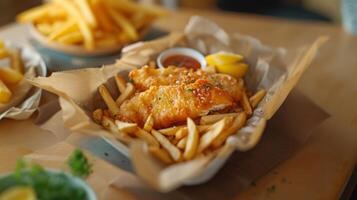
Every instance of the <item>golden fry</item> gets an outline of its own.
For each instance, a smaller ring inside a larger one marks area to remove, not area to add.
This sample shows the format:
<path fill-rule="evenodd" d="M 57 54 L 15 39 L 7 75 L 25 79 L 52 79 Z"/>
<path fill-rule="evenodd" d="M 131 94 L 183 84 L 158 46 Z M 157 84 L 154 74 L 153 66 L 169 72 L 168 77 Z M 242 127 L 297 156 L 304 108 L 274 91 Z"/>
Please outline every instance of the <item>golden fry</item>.
<path fill-rule="evenodd" d="M 23 79 L 23 75 L 15 70 L 11 68 L 4 67 L 0 67 L 0 79 L 6 84 L 15 84 L 22 80 Z"/>
<path fill-rule="evenodd" d="M 11 62 L 11 68 L 21 74 L 24 74 L 24 66 L 21 56 L 21 51 L 20 49 L 16 49 L 10 52 Z"/>
<path fill-rule="evenodd" d="M 167 151 L 158 147 L 154 147 L 152 146 L 150 147 L 149 148 L 149 152 L 156 156 L 158 158 L 166 164 L 171 164 L 173 161 Z"/>
<path fill-rule="evenodd" d="M 264 97 L 266 95 L 266 91 L 263 89 L 261 89 L 252 96 L 249 99 L 249 101 L 252 107 L 255 108 Z"/>
<path fill-rule="evenodd" d="M 95 45 L 93 35 L 89 26 L 86 22 L 78 12 L 73 2 L 68 0 L 54 0 L 55 4 L 56 3 L 65 9 L 77 22 L 79 26 L 79 28 L 84 38 L 84 45 L 86 49 L 90 50 L 94 49 Z"/>
<path fill-rule="evenodd" d="M 98 26 L 104 30 L 104 31 L 111 32 L 116 32 L 118 31 L 116 27 L 115 26 L 114 22 L 112 22 L 105 9 L 103 5 L 101 0 L 92 0 L 92 4 L 91 7 L 95 16 L 98 21 Z"/>
<path fill-rule="evenodd" d="M 119 108 L 117 104 L 115 102 L 107 89 L 104 85 L 100 85 L 98 89 L 101 96 L 108 107 L 110 111 L 113 115 L 117 115 L 119 112 Z"/>
<path fill-rule="evenodd" d="M 163 129 L 157 130 L 164 135 L 169 136 L 174 136 L 178 130 L 184 127 L 185 126 L 175 126 L 171 127 Z"/>
<path fill-rule="evenodd" d="M 131 133 L 137 130 L 138 127 L 137 124 L 133 123 L 124 122 L 117 120 L 116 119 L 115 123 L 117 127 L 119 130 L 127 133 Z"/>
<path fill-rule="evenodd" d="M 241 128 L 243 127 L 246 122 L 246 120 L 247 116 L 245 112 L 241 112 L 243 113 L 239 113 L 239 114 L 234 120 L 232 124 L 228 129 L 224 131 L 212 142 L 212 146 L 216 148 L 220 147 L 226 140 L 229 136 L 235 133 Z"/>
<path fill-rule="evenodd" d="M 2 82 L 0 78 L 0 103 L 6 103 L 10 101 L 12 94 L 11 92 L 8 88 L 3 82 L 3 80 Z"/>
<path fill-rule="evenodd" d="M 115 81 L 117 86 L 120 93 L 124 93 L 126 88 L 126 82 L 119 74 L 115 76 Z"/>
<path fill-rule="evenodd" d="M 188 133 L 187 140 L 184 153 L 183 156 L 185 160 L 189 160 L 193 158 L 196 154 L 199 142 L 199 134 L 196 126 L 192 119 L 188 118 L 187 121 Z"/>
<path fill-rule="evenodd" d="M 110 131 L 115 137 L 117 139 L 120 141 L 125 143 L 128 144 L 132 141 L 132 137 L 131 139 L 129 136 L 122 132 L 118 130 L 112 119 L 106 116 L 103 116 L 102 121 L 102 126 Z"/>
<path fill-rule="evenodd" d="M 75 32 L 79 32 L 78 27 L 75 20 L 69 20 L 63 24 L 57 29 L 50 33 L 48 37 L 49 40 L 55 40 L 67 34 Z"/>
<path fill-rule="evenodd" d="M 226 113 L 228 114 L 223 114 L 209 115 L 201 117 L 200 124 L 212 124 L 217 122 L 221 120 L 226 117 L 234 117 L 238 116 L 238 113 Z"/>
<path fill-rule="evenodd" d="M 181 141 L 180 139 L 176 145 L 179 149 L 184 150 L 186 146 L 187 142 L 187 137 L 182 138 Z"/>
<path fill-rule="evenodd" d="M 245 91 L 244 91 L 242 95 L 242 98 L 241 103 L 244 110 L 248 115 L 251 115 L 252 113 L 252 108 L 249 102 L 249 100 Z"/>
<path fill-rule="evenodd" d="M 158 141 L 149 133 L 142 129 L 138 128 L 134 133 L 137 137 L 142 139 L 146 141 L 149 145 L 150 146 L 154 146 L 158 147 L 160 146 Z"/>
<path fill-rule="evenodd" d="M 95 17 L 89 4 L 88 0 L 75 0 L 75 2 L 77 6 L 82 14 L 85 20 L 89 25 L 90 27 L 95 28 L 97 27 L 97 22 Z"/>
<path fill-rule="evenodd" d="M 36 25 L 37 30 L 39 30 L 42 34 L 47 36 L 48 35 L 53 31 L 53 28 L 50 24 L 46 23 L 40 23 Z"/>
<path fill-rule="evenodd" d="M 181 153 L 179 149 L 175 146 L 163 135 L 159 132 L 155 130 L 152 130 L 152 133 L 153 135 L 156 139 L 162 146 L 165 150 L 166 149 L 171 156 L 174 160 L 175 161 L 179 161 L 181 158 Z"/>
<path fill-rule="evenodd" d="M 116 104 L 119 105 L 120 105 L 127 99 L 135 93 L 135 89 L 132 83 L 127 83 L 126 86 L 125 91 L 121 94 L 120 95 L 116 100 Z"/>
<path fill-rule="evenodd" d="M 200 153 L 204 151 L 213 141 L 215 139 L 221 134 L 225 127 L 227 123 L 228 119 L 228 117 L 227 117 L 212 125 L 211 129 L 208 132 L 201 136 L 198 147 L 198 153 Z"/>
<path fill-rule="evenodd" d="M 175 139 L 179 140 L 185 137 L 186 135 L 187 137 L 188 131 L 187 127 L 184 127 L 180 129 L 175 133 Z"/>
<path fill-rule="evenodd" d="M 147 119 L 144 125 L 143 129 L 146 131 L 151 132 L 152 129 L 154 124 L 154 120 L 151 114 L 150 114 Z"/>
<path fill-rule="evenodd" d="M 17 21 L 22 23 L 27 22 L 33 22 L 39 19 L 40 18 L 46 17 L 47 14 L 50 13 L 50 8 L 53 6 L 49 4 L 43 4 L 43 5 L 33 8 L 30 9 L 18 15 L 16 19 Z"/>
<path fill-rule="evenodd" d="M 113 20 L 127 35 L 131 40 L 137 40 L 139 36 L 135 28 L 130 22 L 129 20 L 124 17 L 124 16 L 117 12 L 112 8 L 110 7 L 106 7 L 108 8 L 108 12 L 110 16 L 111 16 Z"/>
<path fill-rule="evenodd" d="M 82 43 L 84 38 L 83 39 L 83 35 L 79 32 L 73 32 L 62 36 L 57 39 L 58 42 L 64 44 L 73 44 Z"/>

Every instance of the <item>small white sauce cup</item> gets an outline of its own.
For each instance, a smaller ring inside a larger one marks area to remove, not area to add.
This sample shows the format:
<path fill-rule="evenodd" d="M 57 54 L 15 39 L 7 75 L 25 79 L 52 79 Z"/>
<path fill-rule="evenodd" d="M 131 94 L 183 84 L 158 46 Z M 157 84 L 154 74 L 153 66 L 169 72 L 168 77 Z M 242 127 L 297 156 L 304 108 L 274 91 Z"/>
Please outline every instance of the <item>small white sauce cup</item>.
<path fill-rule="evenodd" d="M 191 48 L 179 47 L 175 48 L 172 48 L 165 50 L 159 54 L 159 55 L 157 58 L 157 64 L 159 68 L 165 68 L 164 64 L 163 66 L 163 61 L 167 58 L 174 55 L 182 55 L 191 57 L 199 62 L 201 66 L 201 69 L 205 68 L 207 64 L 205 58 L 203 54 L 198 51 Z"/>

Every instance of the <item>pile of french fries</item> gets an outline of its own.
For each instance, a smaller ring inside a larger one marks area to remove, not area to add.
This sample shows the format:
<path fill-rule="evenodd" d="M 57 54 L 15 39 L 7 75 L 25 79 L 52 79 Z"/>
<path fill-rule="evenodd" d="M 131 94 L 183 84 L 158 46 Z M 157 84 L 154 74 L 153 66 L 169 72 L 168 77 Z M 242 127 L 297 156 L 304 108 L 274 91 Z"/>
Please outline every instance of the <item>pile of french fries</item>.
<path fill-rule="evenodd" d="M 21 51 L 18 49 L 14 50 L 6 48 L 3 41 L 1 39 L 0 42 L 0 61 L 5 63 L 6 58 L 10 64 L 10 66 L 0 66 L 0 102 L 1 104 L 5 104 L 9 102 L 10 101 L 16 85 L 19 82 L 23 79 L 24 70 L 24 66 L 23 62 L 21 58 Z"/>
<path fill-rule="evenodd" d="M 125 144 L 129 145 L 133 140 L 138 138 L 146 141 L 149 146 L 148 150 L 160 160 L 166 164 L 171 164 L 177 162 L 181 162 L 193 159 L 198 156 L 205 155 L 216 150 L 223 145 L 228 137 L 236 132 L 245 125 L 246 121 L 252 114 L 253 110 L 263 98 L 266 94 L 266 90 L 260 90 L 253 95 L 248 97 L 247 93 L 243 91 L 243 97 L 240 103 L 242 108 L 236 112 L 221 114 L 215 114 L 203 116 L 199 119 L 195 119 L 187 118 L 187 122 L 185 125 L 175 126 L 157 130 L 153 129 L 154 119 L 150 114 L 143 127 L 139 127 L 137 123 L 130 123 L 117 120 L 114 118 L 119 112 L 119 108 L 123 101 L 130 98 L 135 92 L 135 88 L 133 84 L 124 80 L 120 75 L 115 75 L 115 82 L 120 93 L 119 97 L 115 100 L 104 85 L 100 85 L 98 89 L 101 96 L 107 106 L 107 109 L 96 109 L 92 114 L 94 121 L 110 131 L 117 139 Z"/>
<path fill-rule="evenodd" d="M 122 45 L 138 40 L 141 34 L 156 18 L 167 14 L 167 11 L 157 7 L 137 4 L 129 0 L 51 0 L 40 6 L 33 8 L 22 13 L 17 16 L 17 21 L 21 23 L 32 23 L 39 32 L 47 38 L 49 42 L 55 42 L 67 45 L 73 45 L 82 46 L 88 50 L 93 50 L 97 48 L 103 48 Z"/>

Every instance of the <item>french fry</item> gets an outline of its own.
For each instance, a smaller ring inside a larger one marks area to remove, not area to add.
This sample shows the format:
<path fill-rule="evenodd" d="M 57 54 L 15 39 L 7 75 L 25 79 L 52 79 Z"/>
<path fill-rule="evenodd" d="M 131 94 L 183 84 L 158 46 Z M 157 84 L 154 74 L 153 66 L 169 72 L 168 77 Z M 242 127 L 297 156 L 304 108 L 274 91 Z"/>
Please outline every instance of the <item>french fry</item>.
<path fill-rule="evenodd" d="M 116 104 L 118 105 L 121 105 L 124 101 L 135 93 L 135 89 L 132 83 L 127 83 L 126 86 L 125 91 L 121 94 L 120 95 L 116 100 Z"/>
<path fill-rule="evenodd" d="M 118 30 L 115 25 L 111 20 L 104 8 L 104 7 L 101 0 L 92 0 L 91 9 L 92 7 L 93 12 L 96 17 L 98 24 L 99 28 L 100 26 L 104 31 L 111 32 L 118 32 Z"/>
<path fill-rule="evenodd" d="M 160 146 L 158 141 L 149 133 L 142 129 L 138 128 L 134 133 L 137 137 L 142 139 L 146 141 L 149 145 L 150 146 L 154 146 L 158 147 Z"/>
<path fill-rule="evenodd" d="M 124 122 L 117 120 L 116 119 L 115 123 L 118 129 L 122 131 L 127 133 L 131 133 L 137 130 L 138 127 L 136 123 L 130 123 Z"/>
<path fill-rule="evenodd" d="M 175 126 L 171 127 L 163 129 L 157 130 L 164 135 L 169 136 L 175 136 L 176 132 L 180 129 L 184 127 L 185 126 Z"/>
<path fill-rule="evenodd" d="M 187 142 L 187 137 L 182 138 L 181 141 L 180 139 L 176 145 L 179 149 L 184 150 L 186 146 Z"/>
<path fill-rule="evenodd" d="M 86 49 L 90 50 L 94 49 L 95 45 L 93 35 L 89 26 L 86 22 L 78 12 L 73 1 L 65 0 L 52 0 L 56 3 L 65 9 L 77 22 L 79 26 L 79 28 L 84 38 L 84 45 Z"/>
<path fill-rule="evenodd" d="M 61 27 L 55 30 L 49 34 L 48 39 L 51 41 L 55 40 L 59 38 L 64 35 L 71 33 L 76 32 L 78 31 L 78 27 L 76 21 L 71 19 L 72 20 L 69 20 L 63 24 L 62 25 Z"/>
<path fill-rule="evenodd" d="M 126 33 L 131 40 L 137 40 L 139 36 L 135 28 L 130 22 L 128 19 L 127 19 L 122 15 L 118 12 L 116 12 L 113 8 L 109 7 L 107 7 L 108 12 L 111 17 L 116 24 Z"/>
<path fill-rule="evenodd" d="M 21 56 L 21 51 L 20 49 L 16 49 L 10 52 L 11 62 L 11 68 L 18 72 L 18 73 L 23 74 L 24 74 L 24 66 Z"/>
<path fill-rule="evenodd" d="M 48 4 L 43 4 L 43 5 L 30 9 L 18 15 L 16 19 L 17 21 L 22 23 L 27 22 L 33 22 L 40 18 L 42 18 L 46 16 L 49 12 L 50 9 L 52 5 Z"/>
<path fill-rule="evenodd" d="M 8 57 L 9 55 L 8 51 L 5 49 L 0 49 L 0 59 L 2 59 Z"/>
<path fill-rule="evenodd" d="M 243 127 L 246 121 L 247 115 L 245 112 L 241 112 L 234 120 L 232 123 L 232 124 L 228 129 L 224 131 L 212 142 L 212 146 L 215 148 L 217 148 L 221 146 L 226 140 L 229 136 L 235 133 L 242 127 Z"/>
<path fill-rule="evenodd" d="M 168 13 L 168 11 L 159 7 L 151 5 L 145 5 L 135 4 L 134 2 L 125 0 L 105 0 L 106 3 L 118 9 L 122 10 L 126 12 L 132 13 L 141 12 L 146 13 L 150 15 L 157 16 L 166 16 Z"/>
<path fill-rule="evenodd" d="M 151 132 L 152 129 L 154 124 L 154 120 L 152 116 L 152 114 L 150 114 L 147 119 L 144 125 L 143 129 L 146 131 Z"/>
<path fill-rule="evenodd" d="M 114 36 L 112 36 L 108 35 L 108 36 L 97 39 L 96 44 L 97 47 L 100 48 L 105 48 L 112 47 L 113 45 L 118 43 L 118 39 Z"/>
<path fill-rule="evenodd" d="M 158 158 L 163 162 L 166 164 L 171 164 L 173 161 L 167 151 L 158 147 L 154 147 L 153 146 L 149 147 L 149 152 L 156 156 Z"/>
<path fill-rule="evenodd" d="M 6 84 L 15 84 L 22 80 L 23 79 L 23 75 L 15 70 L 11 68 L 5 67 L 0 67 L 0 79 Z"/>
<path fill-rule="evenodd" d="M 50 24 L 46 23 L 40 23 L 36 25 L 37 30 L 39 30 L 42 34 L 47 36 L 48 35 L 53 31 L 53 28 Z"/>
<path fill-rule="evenodd" d="M 71 32 L 73 33 L 69 33 L 62 36 L 57 39 L 58 42 L 65 44 L 74 44 L 83 42 L 83 35 L 79 32 Z"/>
<path fill-rule="evenodd" d="M 188 135 L 188 131 L 187 127 L 184 127 L 180 129 L 175 133 L 175 139 L 179 140 L 183 138 Z"/>
<path fill-rule="evenodd" d="M 196 154 L 199 142 L 199 134 L 196 126 L 192 119 L 188 118 L 187 119 L 187 123 L 188 131 L 187 140 L 185 148 L 183 155 L 183 157 L 185 160 L 189 160 L 193 158 Z"/>
<path fill-rule="evenodd" d="M 212 124 L 217 122 L 221 120 L 226 117 L 235 117 L 239 115 L 239 113 L 226 113 L 228 114 L 223 114 L 209 115 L 201 117 L 200 124 L 204 124 L 204 125 L 208 124 Z"/>
<path fill-rule="evenodd" d="M 100 85 L 98 89 L 100 94 L 110 111 L 113 115 L 117 115 L 119 112 L 119 108 L 117 104 L 115 102 L 107 89 L 104 85 Z"/>
<path fill-rule="evenodd" d="M 11 92 L 8 88 L 3 82 L 3 80 L 2 82 L 0 78 L 0 103 L 6 103 L 10 101 L 12 94 Z"/>
<path fill-rule="evenodd" d="M 252 113 L 252 108 L 249 102 L 249 100 L 245 91 L 244 91 L 242 95 L 241 103 L 244 110 L 248 115 L 251 115 Z"/>
<path fill-rule="evenodd" d="M 106 116 L 103 116 L 102 121 L 102 126 L 111 132 L 115 137 L 117 139 L 120 141 L 125 143 L 128 144 L 132 141 L 132 137 L 131 139 L 129 136 L 122 132 L 118 130 L 112 119 Z"/>
<path fill-rule="evenodd" d="M 263 89 L 261 89 L 252 96 L 249 99 L 249 101 L 252 107 L 255 108 L 264 97 L 266 95 L 266 91 Z"/>
<path fill-rule="evenodd" d="M 212 125 L 211 129 L 203 135 L 201 137 L 199 143 L 197 152 L 200 153 L 204 151 L 214 140 L 215 139 L 221 134 L 225 127 L 227 123 L 228 119 L 228 117 L 226 117 Z"/>
<path fill-rule="evenodd" d="M 91 9 L 91 5 L 90 7 L 88 0 L 75 0 L 75 2 L 82 14 L 85 20 L 89 25 L 90 27 L 95 28 L 97 27 L 97 21 Z"/>
<path fill-rule="evenodd" d="M 92 115 L 95 122 L 100 123 L 101 123 L 103 116 L 103 110 L 99 108 L 95 110 Z"/>
<path fill-rule="evenodd" d="M 166 149 L 173 159 L 175 161 L 179 161 L 181 158 L 181 153 L 179 149 L 175 146 L 163 135 L 159 132 L 155 130 L 152 130 L 152 134 L 161 145 L 164 149 Z"/>
<path fill-rule="evenodd" d="M 119 93 L 124 93 L 126 88 L 126 82 L 119 74 L 115 76 L 115 81 L 119 91 L 121 92 Z"/>

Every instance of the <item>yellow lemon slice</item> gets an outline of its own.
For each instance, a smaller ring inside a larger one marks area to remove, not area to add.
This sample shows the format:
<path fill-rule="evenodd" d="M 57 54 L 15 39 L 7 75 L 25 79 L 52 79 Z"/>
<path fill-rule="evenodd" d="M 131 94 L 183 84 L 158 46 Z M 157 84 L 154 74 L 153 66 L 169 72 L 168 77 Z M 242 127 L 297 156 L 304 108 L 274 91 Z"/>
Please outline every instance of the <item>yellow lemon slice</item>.
<path fill-rule="evenodd" d="M 2 193 L 0 195 L 0 200 L 36 200 L 36 196 L 34 191 L 31 187 L 23 186 L 16 186 L 18 187 L 13 187 L 6 190 Z"/>
<path fill-rule="evenodd" d="M 243 56 L 238 54 L 228 53 L 222 52 L 218 52 L 220 53 L 211 54 L 205 57 L 206 59 L 207 64 L 211 66 L 214 66 L 226 64 L 231 64 L 242 61 L 243 60 Z"/>
<path fill-rule="evenodd" d="M 236 78 L 242 78 L 246 73 L 248 69 L 248 65 L 244 63 L 232 63 L 234 64 L 230 64 L 216 65 L 216 68 L 218 72 L 228 74 Z"/>

